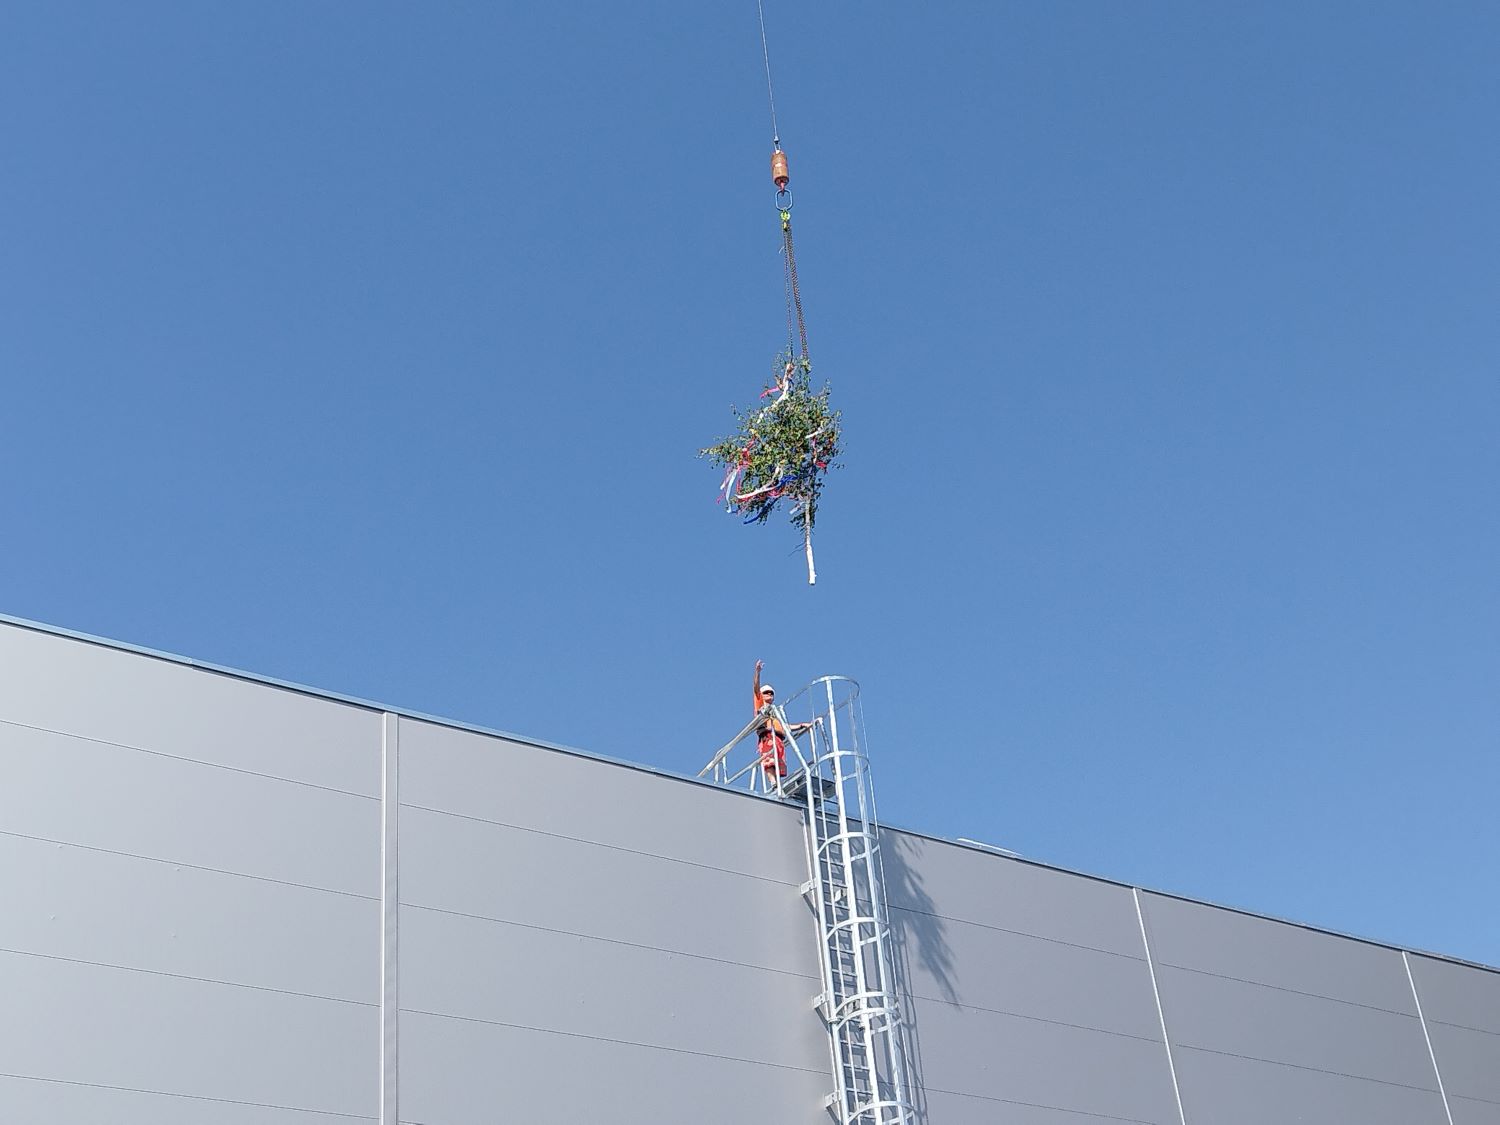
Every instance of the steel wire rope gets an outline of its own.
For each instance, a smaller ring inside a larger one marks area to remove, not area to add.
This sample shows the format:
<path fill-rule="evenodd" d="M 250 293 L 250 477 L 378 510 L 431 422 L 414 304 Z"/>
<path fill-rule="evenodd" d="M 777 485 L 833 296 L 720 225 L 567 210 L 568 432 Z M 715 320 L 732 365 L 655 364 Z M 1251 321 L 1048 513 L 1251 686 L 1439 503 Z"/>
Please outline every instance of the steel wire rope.
<path fill-rule="evenodd" d="M 763 0 L 757 0 L 757 6 L 761 36 L 771 118 L 773 127 L 773 145 L 779 148 L 779 130 L 777 124 L 776 113 L 767 38 L 766 34 L 763 7 Z"/>
<path fill-rule="evenodd" d="M 800 359 L 806 364 L 808 357 L 807 333 L 797 274 L 790 222 L 791 197 L 784 186 L 777 192 L 778 206 L 782 219 L 784 264 L 788 322 L 788 350 L 791 354 L 795 348 L 793 336 L 793 314 L 795 309 L 796 333 L 801 345 Z M 769 57 L 768 39 L 765 24 L 763 0 L 757 0 L 757 9 L 768 95 L 768 100 L 773 130 L 773 149 L 780 150 L 779 126 L 777 120 L 772 73 Z"/>

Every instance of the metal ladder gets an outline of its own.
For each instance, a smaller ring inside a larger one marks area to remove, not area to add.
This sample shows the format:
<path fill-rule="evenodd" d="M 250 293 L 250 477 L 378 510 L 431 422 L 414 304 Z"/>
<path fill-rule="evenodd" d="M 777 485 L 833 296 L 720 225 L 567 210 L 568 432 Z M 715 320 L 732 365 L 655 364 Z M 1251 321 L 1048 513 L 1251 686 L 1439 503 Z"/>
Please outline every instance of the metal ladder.
<path fill-rule="evenodd" d="M 801 888 L 817 918 L 822 984 L 812 1002 L 826 1026 L 835 1089 L 824 1102 L 838 1125 L 914 1125 L 905 1034 L 898 1001 L 875 804 L 868 762 L 861 745 L 862 726 L 856 681 L 831 675 L 813 681 L 781 705 L 766 707 L 711 759 L 699 774 L 718 783 L 804 804 L 809 878 Z M 766 774 L 756 753 L 742 766 L 733 753 L 770 719 L 778 720 L 786 732 L 789 774 L 783 777 Z"/>
<path fill-rule="evenodd" d="M 893 961 L 876 811 L 868 761 L 862 748 L 857 683 L 844 677 L 824 677 L 805 688 L 816 711 L 807 735 L 807 754 L 797 747 L 802 767 L 789 788 L 805 802 L 810 879 L 800 888 L 814 908 L 819 924 L 823 990 L 813 1001 L 828 1028 L 830 1056 L 837 1087 L 826 1103 L 840 1125 L 911 1125 L 914 1119 L 909 1090 L 904 1030 L 893 974 Z"/>

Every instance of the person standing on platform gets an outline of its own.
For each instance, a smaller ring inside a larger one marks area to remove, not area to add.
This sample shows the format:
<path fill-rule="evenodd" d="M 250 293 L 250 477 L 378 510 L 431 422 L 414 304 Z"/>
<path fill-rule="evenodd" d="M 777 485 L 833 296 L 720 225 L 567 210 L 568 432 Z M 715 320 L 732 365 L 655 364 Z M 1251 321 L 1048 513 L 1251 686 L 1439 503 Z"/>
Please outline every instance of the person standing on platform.
<path fill-rule="evenodd" d="M 799 723 L 787 728 L 775 714 L 767 713 L 757 732 L 760 761 L 770 787 L 774 789 L 787 773 L 785 755 L 787 733 L 800 734 L 811 727 L 812 723 Z M 756 660 L 753 683 L 754 714 L 760 716 L 763 710 L 775 702 L 775 688 L 769 684 L 762 684 L 761 677 L 764 661 Z"/>

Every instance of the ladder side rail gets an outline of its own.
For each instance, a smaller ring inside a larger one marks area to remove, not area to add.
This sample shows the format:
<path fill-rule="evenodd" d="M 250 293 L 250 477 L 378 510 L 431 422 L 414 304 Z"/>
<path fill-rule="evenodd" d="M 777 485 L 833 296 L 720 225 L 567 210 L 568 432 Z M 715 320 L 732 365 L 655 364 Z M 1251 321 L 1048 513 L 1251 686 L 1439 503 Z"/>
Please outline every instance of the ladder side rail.
<path fill-rule="evenodd" d="M 893 971 L 889 907 L 884 880 L 882 845 L 872 775 L 862 739 L 862 711 L 856 694 L 844 700 L 849 709 L 844 722 L 834 733 L 835 772 L 842 780 L 839 789 L 841 850 L 848 861 L 848 878 L 853 916 L 868 924 L 854 927 L 858 952 L 857 971 L 865 977 L 864 996 L 848 1007 L 848 1026 L 863 1031 L 865 1061 L 874 1069 L 876 1088 L 867 1095 L 850 1125 L 911 1125 L 912 1112 L 905 1057 L 906 1029 Z M 857 827 L 849 823 L 851 812 L 857 812 Z M 850 793 L 845 779 L 855 787 Z M 830 711 L 834 710 L 830 687 Z"/>
<path fill-rule="evenodd" d="M 870 1012 L 871 1036 L 878 1034 L 885 1079 L 893 1099 L 903 1104 L 908 1093 L 904 1061 L 904 1023 L 896 993 L 892 959 L 889 951 L 890 929 L 888 905 L 885 897 L 883 859 L 880 853 L 879 827 L 868 760 L 858 743 L 859 727 L 857 714 L 852 714 L 849 733 L 849 763 L 855 784 L 863 846 L 859 848 L 858 861 L 863 870 L 862 884 L 868 895 L 868 908 L 860 911 L 870 922 L 868 935 L 860 935 L 860 952 L 868 982 L 866 992 L 881 998 L 880 1013 Z"/>
<path fill-rule="evenodd" d="M 847 841 L 841 832 L 838 801 L 825 799 L 821 812 L 822 849 L 825 862 L 825 882 L 822 892 L 829 904 L 823 937 L 823 947 L 834 961 L 834 988 L 824 1013 L 840 1052 L 840 1064 L 836 1071 L 836 1079 L 842 1090 L 843 1125 L 859 1121 L 861 1104 L 868 1099 L 868 1081 L 861 1076 L 869 1073 L 871 1059 L 859 1025 L 833 1018 L 861 988 L 855 971 L 858 952 L 851 927 L 858 919 L 851 911 L 849 897 L 851 870 Z"/>
<path fill-rule="evenodd" d="M 809 762 L 804 768 L 806 776 L 804 799 L 806 803 L 809 870 L 809 887 L 814 899 L 820 934 L 820 963 L 823 991 L 818 1000 L 827 1012 L 836 1004 L 835 967 L 827 938 L 829 931 L 831 903 L 827 899 L 826 890 L 831 880 L 827 872 L 827 858 L 823 845 L 824 811 L 819 804 L 817 789 L 814 783 L 815 766 Z M 832 1071 L 838 1077 L 833 1099 L 836 1104 L 840 1121 L 847 1121 L 850 1109 L 837 1027 L 825 1018 Z M 816 732 L 812 739 L 814 760 L 816 760 Z"/>
<path fill-rule="evenodd" d="M 842 746 L 846 734 L 835 719 L 833 764 L 838 783 L 837 830 L 833 844 L 844 861 L 845 884 L 841 890 L 844 902 L 844 918 L 834 939 L 848 951 L 848 986 L 837 1009 L 831 1014 L 842 1026 L 841 1037 L 849 1050 L 855 1109 L 850 1122 L 867 1122 L 869 1104 L 880 1096 L 879 1084 L 880 1050 L 872 1009 L 873 992 L 864 948 L 869 922 L 862 902 L 862 855 L 867 845 L 856 826 L 850 823 L 848 802 L 849 788 L 856 780 Z"/>
<path fill-rule="evenodd" d="M 840 747 L 844 763 L 848 768 L 860 814 L 858 835 L 850 838 L 854 853 L 850 880 L 851 912 L 858 916 L 860 922 L 853 930 L 856 952 L 855 969 L 863 999 L 856 1005 L 866 1046 L 867 1061 L 872 1076 L 870 1096 L 873 1100 L 880 1097 L 880 1064 L 888 1049 L 878 1021 L 878 1010 L 886 1007 L 885 982 L 879 978 L 878 971 L 872 974 L 866 947 L 879 939 L 879 922 L 860 900 L 862 890 L 869 891 L 873 872 L 870 860 L 875 841 L 869 836 L 869 827 L 864 814 L 865 778 L 857 747 L 857 725 L 851 712 L 846 718 L 848 745 Z"/>
<path fill-rule="evenodd" d="M 840 1054 L 834 1073 L 840 1090 L 841 1125 L 856 1125 L 862 1114 L 861 1106 L 869 1099 L 871 1082 L 862 1076 L 870 1074 L 873 1058 L 861 1024 L 833 1019 L 834 1014 L 846 1006 L 849 998 L 862 990 L 857 971 L 858 950 L 851 927 L 858 921 L 858 913 L 852 913 L 849 899 L 851 871 L 848 843 L 840 816 L 841 790 L 836 779 L 832 802 L 823 800 L 819 822 L 825 882 L 819 891 L 827 901 L 822 945 L 826 956 L 833 962 L 833 990 L 823 1013 Z M 836 723 L 823 726 L 824 746 L 822 760 L 833 767 L 837 779 Z M 833 868 L 838 867 L 843 882 L 835 883 Z"/>
<path fill-rule="evenodd" d="M 910 1097 L 905 1054 L 906 1022 L 896 987 L 893 958 L 889 945 L 891 922 L 885 882 L 883 857 L 873 781 L 868 755 L 857 742 L 863 733 L 862 706 L 856 697 L 850 704 L 854 721 L 852 725 L 856 748 L 862 768 L 861 804 L 874 845 L 870 856 L 872 912 L 876 918 L 881 937 L 874 945 L 878 973 L 888 992 L 894 1021 L 889 1034 L 889 1067 L 895 1098 L 904 1100 Z"/>
<path fill-rule="evenodd" d="M 858 793 L 858 762 L 851 759 L 843 744 L 845 732 L 840 729 L 831 680 L 825 682 L 828 724 L 835 779 L 839 829 L 839 835 L 845 842 L 851 839 L 847 802 L 848 783 L 852 780 Z M 842 849 L 846 859 L 846 876 L 850 889 L 849 911 L 852 918 L 862 919 L 858 901 L 858 878 L 856 865 L 862 857 L 849 855 L 849 848 L 846 842 Z M 857 1020 L 867 1063 L 872 1066 L 880 1053 L 872 1024 L 868 1018 Z M 856 995 L 869 992 L 865 960 L 855 941 L 853 963 Z M 855 777 L 846 776 L 845 765 L 853 767 Z M 857 920 L 852 932 L 858 937 L 859 925 Z M 878 1075 L 875 1084 L 878 1089 Z M 852 720 L 852 714 L 846 718 Z"/>
<path fill-rule="evenodd" d="M 834 962 L 834 989 L 825 1014 L 831 1017 L 833 1012 L 841 1010 L 848 998 L 859 991 L 858 983 L 854 976 L 854 964 L 858 950 L 850 928 L 857 919 L 851 918 L 847 902 L 841 890 L 828 887 L 825 892 L 829 905 L 823 940 Z"/>
<path fill-rule="evenodd" d="M 832 1072 L 839 1078 L 831 1103 L 836 1106 L 841 1122 L 847 1118 L 849 1108 L 846 1088 L 843 1079 L 842 1058 L 837 1028 L 825 1018 L 825 1023 Z M 809 819 L 809 832 L 812 845 L 809 849 L 810 861 L 814 868 L 811 881 L 814 901 L 819 923 L 820 934 L 826 933 L 828 908 L 822 888 L 824 883 L 821 860 L 818 856 L 818 849 L 811 836 L 817 831 L 813 819 Z M 820 966 L 822 977 L 822 992 L 815 1000 L 815 1005 L 826 1012 L 835 1002 L 834 964 L 826 941 L 820 941 Z M 810 788 L 807 799 L 810 807 L 813 802 Z"/>
<path fill-rule="evenodd" d="M 828 706 L 825 731 L 825 758 L 833 773 L 833 820 L 835 827 L 825 843 L 825 851 L 837 847 L 842 863 L 846 889 L 851 897 L 849 905 L 851 916 L 855 913 L 855 878 L 849 844 L 851 834 L 845 802 L 845 786 L 847 779 L 843 770 L 843 756 L 839 750 L 840 733 L 836 710 L 833 704 L 832 685 L 825 682 Z M 861 973 L 858 991 L 863 991 Z"/>
<path fill-rule="evenodd" d="M 827 946 L 836 957 L 835 994 L 823 1013 L 841 1049 L 841 1068 L 837 1076 L 846 1093 L 846 1119 L 857 1120 L 857 1106 L 870 1095 L 868 1077 L 872 1063 L 861 1034 L 862 1026 L 840 1018 L 858 995 L 858 985 L 853 970 L 856 954 L 847 926 L 836 925 L 827 937 Z M 847 921 L 847 906 L 835 910 L 835 917 L 842 917 Z"/>
<path fill-rule="evenodd" d="M 856 799 L 864 837 L 860 855 L 860 889 L 867 898 L 860 908 L 869 925 L 860 938 L 871 1008 L 879 1008 L 878 1014 L 871 1010 L 871 1035 L 879 1034 L 880 1057 L 877 1064 L 888 1094 L 895 1099 L 902 1098 L 904 1077 L 899 1054 L 900 1046 L 892 1040 L 899 1014 L 887 953 L 888 919 L 883 910 L 882 880 L 883 874 L 877 825 L 872 816 L 872 794 L 867 762 L 857 748 L 851 752 L 851 764 L 856 777 Z"/>
<path fill-rule="evenodd" d="M 788 722 L 784 708 L 773 704 L 772 706 L 774 715 L 781 722 L 786 742 L 792 749 L 796 759 L 798 772 L 805 769 L 809 766 L 809 759 L 802 753 L 802 748 L 792 730 L 792 724 Z M 811 749 L 812 738 L 809 730 L 809 749 Z"/>

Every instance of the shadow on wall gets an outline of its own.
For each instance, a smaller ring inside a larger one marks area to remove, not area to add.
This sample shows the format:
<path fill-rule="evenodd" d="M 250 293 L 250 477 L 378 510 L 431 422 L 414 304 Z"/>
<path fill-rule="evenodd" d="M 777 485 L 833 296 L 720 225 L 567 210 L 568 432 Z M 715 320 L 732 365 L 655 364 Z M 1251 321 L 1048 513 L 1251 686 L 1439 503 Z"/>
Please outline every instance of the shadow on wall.
<path fill-rule="evenodd" d="M 922 1125 L 929 1123 L 922 1064 L 920 1031 L 915 1004 L 913 962 L 920 965 L 925 975 L 934 979 L 948 1004 L 959 1003 L 953 955 L 946 936 L 946 921 L 935 913 L 935 905 L 923 887 L 922 878 L 911 862 L 916 846 L 908 836 L 882 832 L 881 837 L 882 860 L 890 922 L 894 982 L 904 1017 L 904 1047 L 909 1066 L 908 1087 L 917 1121 Z"/>
<path fill-rule="evenodd" d="M 935 981 L 947 1002 L 957 1005 L 958 997 L 953 954 L 946 935 L 947 921 L 937 915 L 935 904 L 924 888 L 922 876 L 911 863 L 918 845 L 911 837 L 882 831 L 882 856 L 888 904 L 890 908 L 893 940 Z"/>

